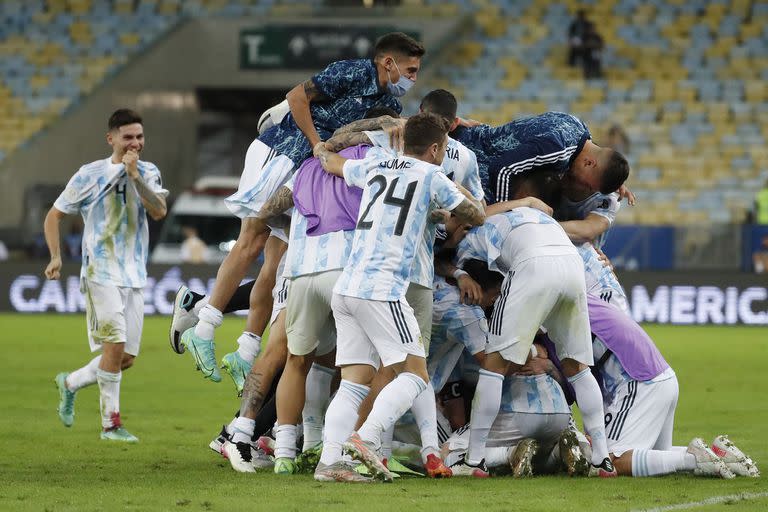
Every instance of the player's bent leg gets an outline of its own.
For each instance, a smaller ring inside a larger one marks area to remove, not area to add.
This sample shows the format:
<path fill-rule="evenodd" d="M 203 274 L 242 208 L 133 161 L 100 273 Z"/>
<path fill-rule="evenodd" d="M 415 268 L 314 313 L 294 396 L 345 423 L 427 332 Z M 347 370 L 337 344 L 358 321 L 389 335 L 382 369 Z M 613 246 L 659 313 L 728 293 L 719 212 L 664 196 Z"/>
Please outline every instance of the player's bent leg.
<path fill-rule="evenodd" d="M 573 387 L 586 431 L 591 436 L 593 449 L 592 456 L 592 473 L 603 478 L 618 476 L 608 454 L 607 441 L 605 433 L 605 418 L 601 391 L 597 382 L 587 366 L 583 363 L 569 358 L 562 359 L 563 372 Z"/>
<path fill-rule="evenodd" d="M 326 413 L 326 419 L 323 437 L 323 447 L 320 459 L 314 475 L 316 481 L 363 482 L 369 482 L 372 480 L 356 473 L 351 465 L 344 461 L 342 451 L 345 443 L 353 432 L 358 410 L 361 404 L 370 390 L 369 385 L 375 373 L 373 366 L 361 364 L 342 366 L 342 378 L 339 388 Z"/>
<path fill-rule="evenodd" d="M 242 221 L 240 234 L 232 250 L 226 257 L 219 268 L 213 291 L 209 298 L 209 303 L 199 312 L 199 321 L 195 327 L 187 330 L 182 334 L 181 341 L 185 349 L 191 352 L 198 368 L 202 372 L 204 377 L 215 382 L 220 382 L 221 378 L 215 354 L 214 334 L 215 328 L 221 325 L 223 317 L 222 311 L 236 290 L 251 264 L 259 254 L 263 248 L 261 241 L 267 228 L 265 223 L 259 219 L 253 218 L 247 218 Z"/>
<path fill-rule="evenodd" d="M 470 476 L 484 478 L 490 476 L 484 459 L 487 439 L 493 422 L 498 414 L 501 403 L 503 379 L 511 363 L 505 360 L 499 351 L 495 351 L 487 354 L 479 374 L 477 388 L 471 410 L 469 444 L 467 455 L 455 465 L 451 466 L 454 476 Z"/>
<path fill-rule="evenodd" d="M 641 477 L 655 476 L 679 472 L 692 472 L 698 476 L 709 476 L 730 479 L 735 476 L 718 456 L 699 438 L 694 438 L 689 444 L 687 448 L 674 448 L 668 451 L 637 449 L 628 451 L 615 458 L 621 464 L 620 474 Z"/>

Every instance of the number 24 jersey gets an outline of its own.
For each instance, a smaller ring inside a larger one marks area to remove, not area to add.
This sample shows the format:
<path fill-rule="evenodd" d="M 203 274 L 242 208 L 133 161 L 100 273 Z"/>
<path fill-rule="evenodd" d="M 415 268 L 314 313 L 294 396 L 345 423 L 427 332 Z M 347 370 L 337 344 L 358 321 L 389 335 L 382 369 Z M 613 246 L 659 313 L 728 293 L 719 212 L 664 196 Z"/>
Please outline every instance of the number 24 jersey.
<path fill-rule="evenodd" d="M 464 196 L 442 172 L 440 167 L 406 156 L 396 155 L 380 148 L 371 148 L 364 160 L 348 160 L 343 167 L 344 178 L 349 185 L 363 188 L 361 205 L 349 260 L 334 289 L 338 294 L 372 300 L 387 301 L 396 301 L 404 297 L 409 280 L 417 248 L 423 236 L 431 208 L 454 209 L 464 200 Z"/>

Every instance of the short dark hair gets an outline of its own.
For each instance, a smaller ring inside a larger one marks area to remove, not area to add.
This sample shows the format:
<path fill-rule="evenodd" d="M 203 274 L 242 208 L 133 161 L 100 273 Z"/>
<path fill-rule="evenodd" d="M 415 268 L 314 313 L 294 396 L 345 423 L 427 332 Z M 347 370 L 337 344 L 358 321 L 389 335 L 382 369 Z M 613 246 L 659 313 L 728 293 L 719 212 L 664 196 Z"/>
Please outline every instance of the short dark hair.
<path fill-rule="evenodd" d="M 399 114 L 394 110 L 390 108 L 382 106 L 374 106 L 366 112 L 365 119 L 372 119 L 384 116 L 389 116 L 395 118 L 400 118 Z"/>
<path fill-rule="evenodd" d="M 405 125 L 404 132 L 404 149 L 406 153 L 415 154 L 419 155 L 424 153 L 428 147 L 435 143 L 440 144 L 444 139 L 447 134 L 449 126 L 447 122 L 440 116 L 427 112 L 423 112 L 409 118 Z"/>
<path fill-rule="evenodd" d="M 626 158 L 620 152 L 610 149 L 611 152 L 600 180 L 600 192 L 603 194 L 609 194 L 616 191 L 622 186 L 629 176 L 629 164 Z"/>
<path fill-rule="evenodd" d="M 421 110 L 437 114 L 446 119 L 449 123 L 453 123 L 456 117 L 457 109 L 457 101 L 454 95 L 450 92 L 444 89 L 437 89 L 430 92 L 422 98 L 420 106 Z"/>
<path fill-rule="evenodd" d="M 487 262 L 475 259 L 471 259 L 463 263 L 462 269 L 468 273 L 470 277 L 478 283 L 483 289 L 487 289 L 499 286 L 503 283 L 504 276 L 498 272 L 489 269 Z"/>
<path fill-rule="evenodd" d="M 140 115 L 136 112 L 130 109 L 118 109 L 109 117 L 108 124 L 108 129 L 111 131 L 120 128 L 121 126 L 138 123 L 143 125 L 143 121 Z"/>
<path fill-rule="evenodd" d="M 402 32 L 393 32 L 380 37 L 377 41 L 374 50 L 374 55 L 377 56 L 383 53 L 388 52 L 396 53 L 410 57 L 422 57 L 426 52 L 424 46 L 413 38 Z"/>

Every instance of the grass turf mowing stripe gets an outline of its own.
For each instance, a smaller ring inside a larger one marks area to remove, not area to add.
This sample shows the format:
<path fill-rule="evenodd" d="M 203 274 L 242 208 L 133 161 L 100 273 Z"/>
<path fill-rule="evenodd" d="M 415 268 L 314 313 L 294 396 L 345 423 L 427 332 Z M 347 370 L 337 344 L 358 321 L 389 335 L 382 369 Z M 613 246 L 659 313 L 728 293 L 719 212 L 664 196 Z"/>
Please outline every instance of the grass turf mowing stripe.
<path fill-rule="evenodd" d="M 758 499 L 768 497 L 768 492 L 762 492 L 758 493 L 742 493 L 731 495 L 724 495 L 711 497 L 703 500 L 664 506 L 650 509 L 640 509 L 634 510 L 631 512 L 664 512 L 676 510 L 682 510 L 711 505 L 714 505 L 726 503 L 730 504 L 734 502 Z"/>

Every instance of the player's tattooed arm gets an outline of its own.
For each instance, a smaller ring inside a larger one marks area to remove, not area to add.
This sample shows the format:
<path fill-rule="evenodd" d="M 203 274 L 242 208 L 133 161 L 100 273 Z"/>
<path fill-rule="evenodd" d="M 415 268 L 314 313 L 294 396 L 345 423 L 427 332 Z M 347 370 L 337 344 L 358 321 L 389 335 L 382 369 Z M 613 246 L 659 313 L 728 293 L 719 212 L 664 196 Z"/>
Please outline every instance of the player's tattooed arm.
<path fill-rule="evenodd" d="M 347 159 L 327 149 L 324 143 L 319 143 L 313 147 L 314 156 L 318 158 L 326 172 L 335 175 L 339 177 L 343 177 L 343 167 Z"/>
<path fill-rule="evenodd" d="M 466 197 L 452 212 L 461 222 L 469 224 L 473 226 L 478 226 L 483 224 L 485 220 L 485 213 L 480 202 Z"/>
<path fill-rule="evenodd" d="M 310 102 L 324 101 L 328 99 L 317 87 L 313 80 L 310 79 L 296 86 L 288 92 L 286 96 L 290 109 L 292 115 L 297 125 L 308 140 L 311 147 L 321 141 L 320 137 L 314 125 L 310 109 Z"/>
<path fill-rule="evenodd" d="M 141 200 L 143 205 L 153 220 L 159 220 L 165 217 L 167 210 L 167 206 L 164 196 L 155 193 L 149 186 L 141 175 L 138 169 L 138 153 L 133 150 L 129 150 L 122 156 L 122 163 L 124 164 L 126 173 L 133 184 Z"/>
<path fill-rule="evenodd" d="M 286 186 L 281 186 L 268 200 L 261 209 L 259 213 L 259 218 L 266 220 L 279 216 L 294 205 L 294 202 L 292 190 Z"/>
<path fill-rule="evenodd" d="M 132 178 L 132 182 L 141 200 L 143 205 L 147 212 L 153 220 L 160 220 L 165 217 L 167 210 L 166 202 L 164 197 L 154 192 L 140 175 L 136 176 L 138 177 Z"/>
<path fill-rule="evenodd" d="M 369 137 L 363 132 L 351 132 L 349 133 L 344 133 L 339 135 L 335 135 L 325 142 L 325 147 L 332 152 L 338 152 L 344 149 L 361 144 L 371 144 Z"/>
<path fill-rule="evenodd" d="M 384 130 L 390 129 L 404 124 L 406 120 L 403 118 L 394 118 L 388 115 L 384 115 L 376 118 L 356 120 L 338 129 L 334 132 L 333 136 L 357 132 L 367 131 Z"/>

